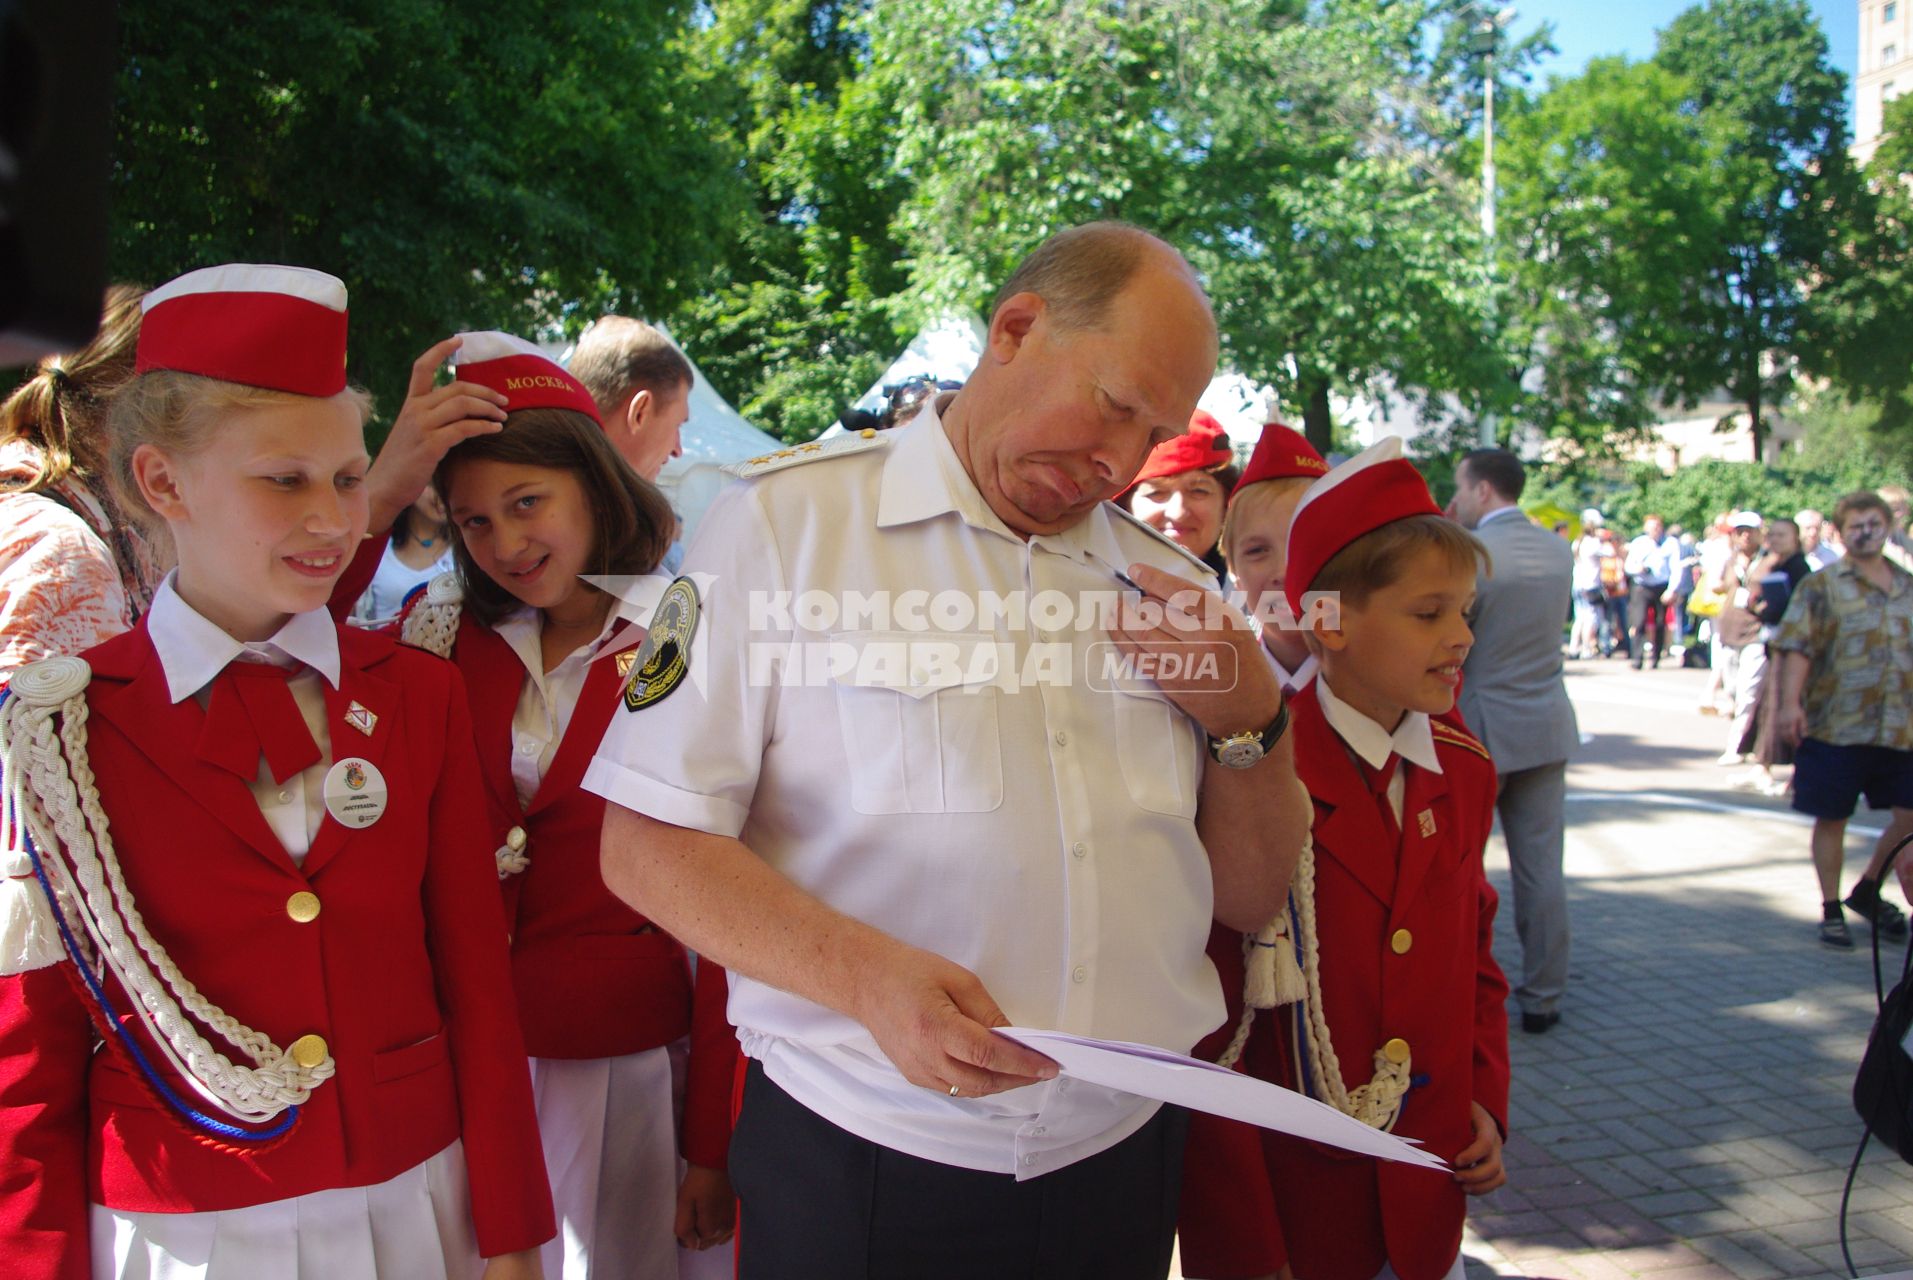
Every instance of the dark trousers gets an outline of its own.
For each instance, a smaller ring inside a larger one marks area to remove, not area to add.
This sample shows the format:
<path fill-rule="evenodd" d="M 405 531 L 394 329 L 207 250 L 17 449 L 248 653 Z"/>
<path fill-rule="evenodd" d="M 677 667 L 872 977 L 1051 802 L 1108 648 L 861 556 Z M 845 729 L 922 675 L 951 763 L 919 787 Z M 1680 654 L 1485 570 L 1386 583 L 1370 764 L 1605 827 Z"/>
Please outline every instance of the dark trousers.
<path fill-rule="evenodd" d="M 1629 620 L 1633 630 L 1630 654 L 1637 665 L 1645 656 L 1650 634 L 1652 638 L 1654 660 L 1657 665 L 1666 648 L 1666 602 L 1657 598 L 1666 588 L 1666 582 L 1636 584 L 1632 589 L 1629 604 Z"/>
<path fill-rule="evenodd" d="M 1169 1270 L 1179 1201 L 1187 1112 L 1166 1105 L 1141 1130 L 1106 1151 L 1026 1182 L 909 1156 L 845 1132 L 792 1099 L 751 1061 L 730 1152 L 729 1172 L 741 1202 L 739 1280 L 1161 1280 Z"/>

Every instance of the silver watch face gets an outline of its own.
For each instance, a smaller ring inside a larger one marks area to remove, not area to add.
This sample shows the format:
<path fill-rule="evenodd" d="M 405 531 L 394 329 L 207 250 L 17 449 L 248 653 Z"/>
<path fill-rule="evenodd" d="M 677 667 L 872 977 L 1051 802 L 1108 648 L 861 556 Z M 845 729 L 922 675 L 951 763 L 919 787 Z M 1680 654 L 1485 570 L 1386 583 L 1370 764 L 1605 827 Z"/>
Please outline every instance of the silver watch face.
<path fill-rule="evenodd" d="M 1258 736 L 1253 734 L 1226 740 L 1217 747 L 1215 752 L 1218 762 L 1225 767 L 1233 769 L 1246 769 L 1260 761 L 1265 753 Z"/>

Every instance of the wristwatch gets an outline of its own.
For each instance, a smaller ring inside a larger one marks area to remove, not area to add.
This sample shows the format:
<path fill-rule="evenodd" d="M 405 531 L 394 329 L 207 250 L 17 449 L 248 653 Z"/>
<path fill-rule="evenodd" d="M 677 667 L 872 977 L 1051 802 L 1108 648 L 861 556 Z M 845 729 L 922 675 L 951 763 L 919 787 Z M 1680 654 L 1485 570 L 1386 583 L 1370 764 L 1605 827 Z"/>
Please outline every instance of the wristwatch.
<path fill-rule="evenodd" d="M 1211 737 L 1209 743 L 1211 753 L 1218 763 L 1230 769 L 1247 769 L 1259 762 L 1275 745 L 1285 733 L 1289 723 L 1289 711 L 1284 700 L 1275 718 L 1267 727 L 1259 731 L 1250 730 L 1219 739 Z"/>

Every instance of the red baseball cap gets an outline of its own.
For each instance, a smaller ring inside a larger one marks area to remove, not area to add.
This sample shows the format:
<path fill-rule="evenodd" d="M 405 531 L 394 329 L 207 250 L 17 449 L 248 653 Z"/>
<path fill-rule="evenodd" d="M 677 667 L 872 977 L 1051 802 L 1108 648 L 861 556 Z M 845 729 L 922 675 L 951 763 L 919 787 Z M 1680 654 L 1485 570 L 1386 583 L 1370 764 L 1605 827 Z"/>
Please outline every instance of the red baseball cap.
<path fill-rule="evenodd" d="M 1266 424 L 1243 473 L 1231 492 L 1231 498 L 1248 485 L 1269 480 L 1296 477 L 1319 479 L 1329 472 L 1328 464 L 1303 435 L 1277 421 Z"/>
<path fill-rule="evenodd" d="M 1301 617 L 1303 597 L 1320 571 L 1337 554 L 1363 536 L 1392 522 L 1420 515 L 1442 515 L 1419 471 L 1404 458 L 1401 439 L 1390 435 L 1333 470 L 1306 491 L 1296 509 L 1289 532 L 1288 557 L 1284 587 L 1290 605 Z"/>
<path fill-rule="evenodd" d="M 1150 454 L 1131 485 L 1193 471 L 1213 469 L 1229 463 L 1234 456 L 1225 430 L 1220 422 L 1205 411 L 1197 410 L 1191 418 L 1188 431 L 1156 447 Z"/>
<path fill-rule="evenodd" d="M 194 270 L 148 292 L 142 300 L 142 318 L 135 359 L 135 373 L 171 370 L 249 386 L 320 398 L 335 395 L 346 387 L 347 291 L 341 279 L 307 268 L 262 264 L 228 264 Z"/>
<path fill-rule="evenodd" d="M 500 391 L 508 397 L 507 411 L 546 407 L 568 409 L 582 413 L 603 426 L 597 406 L 581 382 L 528 341 L 496 330 L 458 334 L 463 344 L 451 357 L 458 378 Z"/>

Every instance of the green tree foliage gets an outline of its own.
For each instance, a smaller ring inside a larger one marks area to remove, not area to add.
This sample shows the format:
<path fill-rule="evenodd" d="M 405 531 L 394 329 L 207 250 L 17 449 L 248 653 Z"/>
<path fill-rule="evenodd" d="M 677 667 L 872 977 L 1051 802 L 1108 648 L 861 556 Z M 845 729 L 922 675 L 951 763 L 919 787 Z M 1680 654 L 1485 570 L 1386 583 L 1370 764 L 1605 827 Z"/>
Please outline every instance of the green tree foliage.
<path fill-rule="evenodd" d="M 836 418 L 883 368 L 907 334 L 914 315 L 901 315 L 894 303 L 908 280 L 892 225 L 908 180 L 893 167 L 892 108 L 863 77 L 868 45 L 858 26 L 868 0 L 734 0 L 715 6 L 713 23 L 693 38 L 694 55 L 711 79 L 728 85 L 724 109 L 731 135 L 745 157 L 749 200 L 741 215 L 725 227 L 720 262 L 698 291 L 680 306 L 673 329 L 714 381 L 752 419 L 789 441 L 808 439 Z"/>
<path fill-rule="evenodd" d="M 1756 460 L 1762 455 L 1764 407 L 1782 401 L 1794 385 L 1794 362 L 1819 363 L 1809 312 L 1812 289 L 1844 269 L 1843 246 L 1858 224 L 1861 187 L 1846 152 L 1846 76 L 1829 62 L 1826 38 L 1804 0 L 1714 0 L 1680 15 L 1662 34 L 1654 61 L 1688 81 L 1687 108 L 1720 122 L 1727 146 L 1712 175 L 1723 200 L 1721 234 L 1703 247 L 1704 270 L 1696 280 L 1702 323 L 1690 331 L 1691 342 L 1671 353 L 1669 384 L 1688 402 L 1724 385 L 1749 412 Z"/>
<path fill-rule="evenodd" d="M 1913 452 L 1913 96 L 1902 96 L 1885 105 L 1882 140 L 1864 172 L 1873 201 L 1872 218 L 1862 227 L 1842 264 L 1844 268 L 1816 298 L 1818 317 L 1826 332 L 1826 370 L 1859 404 L 1856 411 L 1871 419 L 1867 432 L 1881 449 L 1904 457 Z"/>
<path fill-rule="evenodd" d="M 1511 270 L 1519 281 L 1519 338 L 1533 372 L 1527 382 L 1534 421 L 1596 453 L 1650 424 L 1655 402 L 1693 404 L 1722 387 L 1750 414 L 1755 453 L 1763 451 L 1766 412 L 1793 391 L 1797 367 L 1824 365 L 1828 346 L 1813 313 L 1815 292 L 1850 275 L 1851 259 L 1842 249 L 1866 217 L 1865 196 L 1844 150 L 1845 77 L 1828 61 L 1826 39 L 1803 0 L 1710 0 L 1675 17 L 1647 65 L 1598 59 L 1579 77 L 1554 83 L 1510 128 Z"/>
<path fill-rule="evenodd" d="M 353 375 L 375 391 L 387 414 L 397 407 L 412 357 L 453 330 L 496 327 L 523 333 L 586 320 L 599 307 L 654 311 L 702 287 L 717 217 L 732 203 L 736 172 L 724 139 L 701 115 L 707 89 L 685 71 L 679 42 L 689 0 L 613 0 L 590 6 L 468 6 L 433 0 L 297 0 L 245 9 L 172 0 L 150 0 L 123 10 L 114 193 L 114 271 L 149 283 L 219 261 L 271 261 L 318 267 L 343 277 L 351 290 Z"/>
<path fill-rule="evenodd" d="M 896 167 L 909 183 L 896 223 L 918 306 L 983 305 L 1017 260 L 1053 230 L 1096 218 L 1124 218 L 1157 231 L 1184 250 L 1209 281 L 1228 363 L 1303 402 L 1311 435 L 1328 440 L 1328 389 L 1357 390 L 1381 378 L 1434 391 L 1457 387 L 1478 376 L 1485 293 L 1470 201 L 1444 168 L 1443 141 L 1455 132 L 1425 87 L 1427 33 L 1452 4 L 1343 0 L 1188 0 L 1111 5 L 1080 0 L 924 0 L 872 11 L 862 22 L 871 49 L 867 79 L 896 110 Z"/>
<path fill-rule="evenodd" d="M 1693 285 L 1707 250 L 1721 237 L 1723 213 L 1711 180 L 1727 145 L 1717 122 L 1684 109 L 1690 91 L 1683 80 L 1655 64 L 1595 59 L 1578 78 L 1562 81 L 1511 115 L 1505 133 L 1503 269 L 1509 281 L 1508 340 L 1525 371 L 1520 416 L 1550 436 L 1570 442 L 1575 455 L 1608 456 L 1645 436 L 1693 328 L 1703 322 Z"/>

